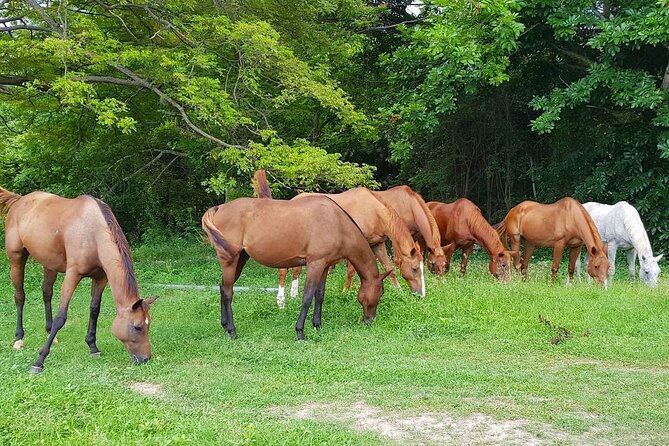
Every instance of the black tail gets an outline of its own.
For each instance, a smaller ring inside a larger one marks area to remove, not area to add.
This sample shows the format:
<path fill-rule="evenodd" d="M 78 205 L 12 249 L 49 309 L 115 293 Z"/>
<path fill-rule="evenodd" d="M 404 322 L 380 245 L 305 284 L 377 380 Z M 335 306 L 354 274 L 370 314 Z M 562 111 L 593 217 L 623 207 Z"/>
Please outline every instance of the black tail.
<path fill-rule="evenodd" d="M 260 169 L 255 172 L 252 182 L 257 198 L 272 198 L 271 190 L 266 177 L 266 173 L 264 169 Z"/>

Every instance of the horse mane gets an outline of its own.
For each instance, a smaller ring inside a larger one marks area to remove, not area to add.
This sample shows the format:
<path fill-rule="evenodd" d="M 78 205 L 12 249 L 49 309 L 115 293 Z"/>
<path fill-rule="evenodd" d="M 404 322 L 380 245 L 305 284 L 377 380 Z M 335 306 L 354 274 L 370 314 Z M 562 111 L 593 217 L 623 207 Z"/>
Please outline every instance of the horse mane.
<path fill-rule="evenodd" d="M 585 208 L 578 200 L 572 199 L 575 203 L 583 216 L 593 237 L 595 244 L 599 248 L 603 249 L 603 243 L 599 231 L 596 226 L 592 218 L 589 213 Z"/>
<path fill-rule="evenodd" d="M 632 205 L 625 201 L 622 201 L 613 205 L 623 209 L 623 223 L 628 232 L 633 244 L 639 255 L 648 255 L 652 256 L 652 249 L 648 235 L 638 212 Z"/>
<path fill-rule="evenodd" d="M 388 218 L 387 223 L 388 230 L 390 234 L 391 242 L 394 240 L 399 240 L 403 237 L 406 239 L 412 239 L 410 231 L 395 209 L 391 206 L 378 195 L 371 193 L 372 197 L 379 201 L 386 209 Z"/>
<path fill-rule="evenodd" d="M 432 233 L 433 238 L 433 242 L 438 249 L 440 249 L 441 235 L 437 224 L 435 219 L 421 195 L 411 189 L 412 188 L 407 187 L 407 189 L 417 201 L 425 214 L 430 226 Z"/>
<path fill-rule="evenodd" d="M 470 212 L 467 218 L 467 222 L 471 232 L 477 237 L 480 235 L 486 238 L 486 245 L 489 241 L 494 244 L 497 240 L 504 250 L 504 245 L 501 240 L 500 234 L 495 230 L 483 216 L 479 208 L 476 206 L 474 212 Z M 489 249 L 485 245 L 484 248 Z"/>
<path fill-rule="evenodd" d="M 0 213 L 7 213 L 10 209 L 22 196 L 18 194 L 12 192 L 0 187 Z"/>
<path fill-rule="evenodd" d="M 255 193 L 258 198 L 272 198 L 272 194 L 267 180 L 266 173 L 265 169 L 260 169 L 255 172 L 252 182 Z"/>
<path fill-rule="evenodd" d="M 112 239 L 117 247 L 121 256 L 122 262 L 126 275 L 126 289 L 127 293 L 138 297 L 139 295 L 136 279 L 134 273 L 133 261 L 128 242 L 117 220 L 110 207 L 102 201 L 94 197 L 90 197 L 95 200 L 104 218 L 111 235 Z"/>

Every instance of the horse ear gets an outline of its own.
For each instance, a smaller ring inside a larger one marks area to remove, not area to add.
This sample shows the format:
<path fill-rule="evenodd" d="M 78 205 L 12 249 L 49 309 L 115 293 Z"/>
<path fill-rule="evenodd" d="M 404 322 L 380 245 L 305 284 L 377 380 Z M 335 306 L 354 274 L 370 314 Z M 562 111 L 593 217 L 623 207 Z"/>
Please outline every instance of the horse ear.
<path fill-rule="evenodd" d="M 388 277 L 393 271 L 394 270 L 390 269 L 382 274 L 381 279 L 382 281 Z"/>
<path fill-rule="evenodd" d="M 158 298 L 157 296 L 155 296 L 148 298 L 143 301 L 144 303 L 147 307 L 152 305 Z"/>
<path fill-rule="evenodd" d="M 661 254 L 659 255 L 652 260 L 655 260 L 655 262 L 659 262 L 663 257 L 663 254 Z"/>
<path fill-rule="evenodd" d="M 138 299 L 132 306 L 132 310 L 136 310 L 142 307 L 142 305 L 144 301 L 142 299 Z"/>

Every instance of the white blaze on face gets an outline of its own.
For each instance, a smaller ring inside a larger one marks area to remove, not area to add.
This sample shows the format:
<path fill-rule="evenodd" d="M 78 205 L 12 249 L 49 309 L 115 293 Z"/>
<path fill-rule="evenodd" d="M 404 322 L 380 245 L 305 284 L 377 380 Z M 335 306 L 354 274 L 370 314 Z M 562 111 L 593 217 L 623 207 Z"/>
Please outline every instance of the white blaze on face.
<path fill-rule="evenodd" d="M 421 296 L 424 297 L 425 297 L 426 292 L 425 291 L 425 284 L 424 265 L 422 261 L 420 262 L 421 282 Z"/>

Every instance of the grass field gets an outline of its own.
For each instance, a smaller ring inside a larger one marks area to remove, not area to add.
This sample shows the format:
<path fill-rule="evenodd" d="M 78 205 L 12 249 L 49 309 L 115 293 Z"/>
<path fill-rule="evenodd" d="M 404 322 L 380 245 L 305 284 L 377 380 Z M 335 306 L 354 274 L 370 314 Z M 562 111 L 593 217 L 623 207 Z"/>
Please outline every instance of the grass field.
<path fill-rule="evenodd" d="M 228 340 L 219 324 L 219 299 L 216 291 L 164 289 L 161 284 L 217 285 L 221 274 L 212 249 L 199 241 L 174 241 L 135 248 L 136 271 L 143 296 L 160 295 L 152 310 L 153 360 L 143 366 L 131 366 L 127 351 L 109 332 L 114 310 L 109 290 L 105 291 L 97 338 L 103 357 L 91 359 L 85 342 L 90 288 L 86 279 L 73 298 L 68 320 L 40 375 L 30 377 L 28 370 L 45 339 L 39 265 L 28 265 L 25 349 L 14 352 L 15 310 L 6 257 L 0 261 L 0 445 L 68 444 L 73 445 L 264 444 L 268 445 L 495 444 L 669 445 L 669 283 L 665 273 L 659 289 L 651 290 L 638 283 L 630 284 L 622 273 L 608 291 L 582 281 L 566 288 L 563 275 L 555 285 L 548 284 L 548 262 L 532 262 L 529 282 L 496 283 L 489 277 L 484 259 L 478 253 L 464 279 L 452 271 L 442 280 L 429 275 L 425 300 L 387 286 L 373 326 L 360 323 L 361 310 L 354 293 L 342 293 L 343 267 L 329 279 L 320 332 L 307 325 L 306 342 L 295 342 L 294 326 L 301 301 L 287 298 L 287 310 L 277 310 L 274 292 L 238 291 L 233 305 L 239 338 Z M 250 263 L 237 284 L 256 288 L 276 286 L 276 272 Z"/>

